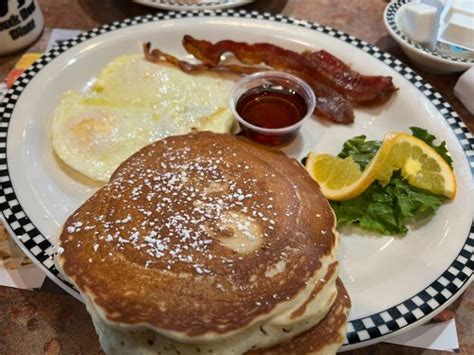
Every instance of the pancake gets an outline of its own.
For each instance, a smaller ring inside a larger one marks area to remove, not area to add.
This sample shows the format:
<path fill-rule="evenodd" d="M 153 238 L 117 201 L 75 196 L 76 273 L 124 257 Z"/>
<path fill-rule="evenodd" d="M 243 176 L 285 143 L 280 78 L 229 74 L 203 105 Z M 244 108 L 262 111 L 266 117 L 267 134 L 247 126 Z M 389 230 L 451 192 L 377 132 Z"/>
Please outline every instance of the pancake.
<path fill-rule="evenodd" d="M 348 312 L 351 305 L 350 299 L 340 279 L 337 279 L 337 296 L 331 308 L 325 317 L 314 327 L 288 341 L 266 349 L 250 350 L 245 355 L 272 355 L 335 354 L 344 341 L 346 329 Z M 107 354 L 136 354 L 147 355 L 158 354 L 162 355 L 189 354 L 204 354 L 209 353 L 208 349 L 204 349 L 198 345 L 179 344 L 163 338 L 151 330 L 139 331 L 131 331 L 121 330 L 110 326 L 99 317 L 90 303 L 85 302 L 91 314 L 94 326 L 99 336 L 101 346 Z M 212 354 L 230 353 L 232 352 L 213 349 Z"/>
<path fill-rule="evenodd" d="M 339 278 L 336 283 L 337 289 L 337 296 L 333 305 L 328 313 L 322 321 L 308 331 L 301 334 L 289 341 L 271 348 L 253 351 L 249 351 L 248 355 L 281 355 L 326 354 L 335 354 L 342 344 L 345 338 L 348 313 L 351 306 L 350 298 L 341 280 Z"/>
<path fill-rule="evenodd" d="M 298 162 L 279 152 L 251 142 L 242 137 L 206 132 L 194 132 L 186 135 L 170 137 L 147 146 L 121 164 L 108 183 L 94 195 L 67 220 L 59 241 L 58 267 L 81 292 L 95 321 L 99 335 L 108 329 L 134 334 L 133 339 L 145 333 L 155 343 L 181 347 L 185 353 L 206 350 L 216 353 L 244 353 L 250 349 L 271 347 L 304 332 L 313 327 L 328 314 L 336 298 L 337 263 L 335 253 L 338 243 L 333 212 L 317 185 Z"/>

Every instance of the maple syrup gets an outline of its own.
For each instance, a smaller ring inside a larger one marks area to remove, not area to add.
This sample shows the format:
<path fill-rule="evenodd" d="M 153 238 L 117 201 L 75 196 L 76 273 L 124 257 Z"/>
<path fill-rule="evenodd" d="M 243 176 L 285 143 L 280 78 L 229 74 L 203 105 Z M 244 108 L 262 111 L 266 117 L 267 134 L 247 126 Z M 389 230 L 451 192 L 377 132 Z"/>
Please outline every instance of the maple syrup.
<path fill-rule="evenodd" d="M 290 127 L 305 117 L 308 108 L 304 99 L 300 94 L 293 90 L 282 87 L 272 87 L 268 85 L 261 85 L 261 86 L 253 88 L 243 94 L 236 103 L 236 110 L 244 120 L 255 126 L 267 129 L 276 129 Z M 298 132 L 282 132 L 282 134 L 276 134 L 268 135 L 249 130 L 244 129 L 245 133 L 251 138 L 262 143 L 272 145 L 282 145 L 287 144 L 293 140 Z"/>
<path fill-rule="evenodd" d="M 310 87 L 300 79 L 289 74 L 280 72 L 269 71 L 253 74 L 244 78 L 236 84 L 231 94 L 230 105 L 242 128 L 242 134 L 257 142 L 272 146 L 283 146 L 288 144 L 296 137 L 301 126 L 311 115 L 315 107 L 315 97 Z"/>

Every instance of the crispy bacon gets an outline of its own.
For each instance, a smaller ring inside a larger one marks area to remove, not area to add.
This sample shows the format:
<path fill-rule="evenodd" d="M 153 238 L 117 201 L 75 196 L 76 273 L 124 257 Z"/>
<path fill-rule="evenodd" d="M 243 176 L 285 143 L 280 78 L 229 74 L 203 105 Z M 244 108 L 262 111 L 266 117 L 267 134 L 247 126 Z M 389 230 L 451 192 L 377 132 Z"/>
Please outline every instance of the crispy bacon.
<path fill-rule="evenodd" d="M 244 42 L 238 42 L 230 40 L 225 40 L 214 43 L 204 40 L 198 40 L 189 35 L 185 35 L 182 42 L 185 49 L 191 54 L 204 63 L 215 66 L 220 64 L 223 54 L 227 52 L 231 53 L 244 64 L 250 65 L 254 65 L 263 63 L 275 69 L 280 70 L 305 71 L 310 65 L 309 61 L 298 53 L 267 43 L 248 44 Z M 306 74 L 311 76 L 311 72 Z"/>
<path fill-rule="evenodd" d="M 317 101 L 315 112 L 318 116 L 326 120 L 341 124 L 351 124 L 354 120 L 354 113 L 352 104 L 341 95 L 323 83 L 317 81 L 301 72 L 286 71 L 301 78 L 312 88 L 316 95 Z"/>
<path fill-rule="evenodd" d="M 303 72 L 308 76 L 331 87 L 353 103 L 360 105 L 368 105 L 385 101 L 397 90 L 393 84 L 391 77 L 377 76 L 365 76 L 353 70 L 343 62 L 325 51 L 299 53 L 267 43 L 259 43 L 251 44 L 226 40 L 213 43 L 203 40 L 198 40 L 186 34 L 183 38 L 183 45 L 187 51 L 203 62 L 212 65 L 219 65 L 223 53 L 230 52 L 245 64 L 258 64 L 263 63 L 275 69 Z"/>
<path fill-rule="evenodd" d="M 362 105 L 378 104 L 387 101 L 397 89 L 392 82 L 392 78 L 388 76 L 369 76 L 363 75 L 353 70 L 346 64 L 326 51 L 322 50 L 315 52 L 303 52 L 302 54 L 313 66 L 324 79 L 329 85 L 353 102 Z"/>
<path fill-rule="evenodd" d="M 261 71 L 266 70 L 266 68 L 258 67 L 253 67 L 234 65 L 222 65 L 214 66 L 204 63 L 194 64 L 181 60 L 156 48 L 151 51 L 151 42 L 143 43 L 143 48 L 145 59 L 153 63 L 166 62 L 175 66 L 189 74 L 196 74 L 212 70 L 239 74 L 250 74 Z"/>

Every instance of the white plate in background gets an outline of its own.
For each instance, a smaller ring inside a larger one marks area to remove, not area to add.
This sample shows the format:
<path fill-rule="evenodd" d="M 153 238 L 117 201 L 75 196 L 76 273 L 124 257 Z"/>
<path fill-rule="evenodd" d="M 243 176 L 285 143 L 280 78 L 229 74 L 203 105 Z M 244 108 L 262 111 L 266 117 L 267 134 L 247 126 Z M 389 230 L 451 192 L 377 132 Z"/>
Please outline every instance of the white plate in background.
<path fill-rule="evenodd" d="M 187 0 L 189 1 L 181 0 L 132 0 L 135 2 L 147 6 L 159 9 L 167 10 L 180 11 L 203 10 L 208 10 L 225 9 L 232 8 L 245 5 L 254 1 L 252 0 Z"/>

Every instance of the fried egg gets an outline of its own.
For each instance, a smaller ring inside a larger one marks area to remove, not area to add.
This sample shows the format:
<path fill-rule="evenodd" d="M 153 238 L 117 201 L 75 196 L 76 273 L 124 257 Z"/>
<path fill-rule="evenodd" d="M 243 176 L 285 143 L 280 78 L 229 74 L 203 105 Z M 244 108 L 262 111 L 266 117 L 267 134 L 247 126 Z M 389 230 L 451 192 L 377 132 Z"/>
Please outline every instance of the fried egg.
<path fill-rule="evenodd" d="M 188 133 L 194 129 L 212 131 L 218 133 L 228 133 L 232 130 L 234 119 L 228 107 L 228 91 L 226 82 L 221 77 L 206 75 L 189 75 L 178 69 L 165 64 L 156 64 L 148 62 L 140 55 L 117 57 L 100 72 L 94 85 L 84 93 L 69 91 L 64 94 L 54 113 L 52 125 L 52 141 L 54 150 L 61 160 L 71 167 L 90 178 L 99 181 L 107 181 L 119 164 L 142 147 L 167 136 Z"/>

